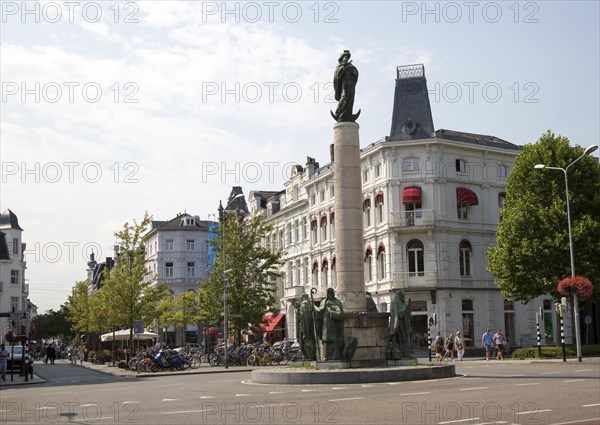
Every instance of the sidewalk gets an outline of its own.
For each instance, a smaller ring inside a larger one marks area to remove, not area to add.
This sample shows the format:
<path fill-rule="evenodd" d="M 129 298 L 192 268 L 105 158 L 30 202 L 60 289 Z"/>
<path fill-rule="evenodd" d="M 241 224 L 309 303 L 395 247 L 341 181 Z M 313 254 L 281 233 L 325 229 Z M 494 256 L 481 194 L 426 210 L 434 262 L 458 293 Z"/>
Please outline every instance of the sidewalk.
<path fill-rule="evenodd" d="M 28 385 L 44 383 L 47 381 L 43 380 L 34 373 L 32 379 L 30 373 L 28 377 L 28 381 L 25 381 L 25 377 L 20 375 L 16 370 L 13 375 L 13 379 L 11 382 L 11 377 L 9 372 L 7 372 L 6 377 L 6 381 L 0 380 L 0 388 L 5 389 L 3 388 L 10 387 L 20 385 Z"/>

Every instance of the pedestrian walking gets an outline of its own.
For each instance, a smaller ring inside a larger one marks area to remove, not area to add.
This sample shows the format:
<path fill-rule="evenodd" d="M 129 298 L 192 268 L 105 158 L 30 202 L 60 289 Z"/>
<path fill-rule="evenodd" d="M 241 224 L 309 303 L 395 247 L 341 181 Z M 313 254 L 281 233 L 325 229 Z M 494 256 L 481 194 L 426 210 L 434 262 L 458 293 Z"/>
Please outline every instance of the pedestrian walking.
<path fill-rule="evenodd" d="M 437 361 L 440 362 L 443 360 L 444 348 L 444 339 L 441 337 L 440 332 L 438 332 L 434 343 L 436 358 Z"/>
<path fill-rule="evenodd" d="M 50 353 L 49 357 L 51 364 L 54 364 L 54 362 L 56 358 L 56 349 L 53 345 L 51 346 L 50 347 Z"/>
<path fill-rule="evenodd" d="M 461 331 L 457 331 L 454 340 L 455 347 L 457 352 L 457 357 L 458 361 L 462 361 L 464 354 L 465 350 L 464 345 L 465 344 L 464 339 L 461 334 Z"/>
<path fill-rule="evenodd" d="M 45 355 L 44 362 L 47 366 L 49 359 L 50 361 L 51 351 L 51 347 L 49 344 L 45 349 Z"/>
<path fill-rule="evenodd" d="M 486 332 L 482 335 L 482 344 L 481 346 L 485 348 L 486 360 L 489 362 L 492 349 L 493 339 L 489 328 L 486 328 Z"/>
<path fill-rule="evenodd" d="M 504 349 L 507 342 L 505 335 L 502 332 L 500 328 L 498 328 L 496 333 L 493 336 L 493 344 L 495 345 L 496 349 L 496 358 L 499 360 L 504 360 Z"/>
<path fill-rule="evenodd" d="M 76 366 L 77 358 L 77 350 L 74 346 L 70 348 L 68 352 L 68 356 L 70 361 L 71 366 Z"/>
<path fill-rule="evenodd" d="M 449 334 L 444 343 L 444 347 L 445 351 L 443 357 L 447 362 L 449 357 L 453 362 L 454 360 L 454 338 L 453 334 Z"/>
<path fill-rule="evenodd" d="M 83 365 L 83 362 L 85 358 L 85 346 L 82 344 L 81 343 L 78 349 L 78 354 L 80 362 L 80 365 Z"/>
<path fill-rule="evenodd" d="M 5 345 L 6 344 L 0 344 L 0 378 L 4 381 L 6 380 L 5 376 L 6 374 L 8 359 L 10 357 L 10 353 L 6 350 Z"/>

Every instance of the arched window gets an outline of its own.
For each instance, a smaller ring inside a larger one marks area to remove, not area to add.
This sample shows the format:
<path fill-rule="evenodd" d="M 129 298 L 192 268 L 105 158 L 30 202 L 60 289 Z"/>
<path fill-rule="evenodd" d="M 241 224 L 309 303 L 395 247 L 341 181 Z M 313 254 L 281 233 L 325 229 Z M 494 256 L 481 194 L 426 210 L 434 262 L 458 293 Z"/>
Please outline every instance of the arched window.
<path fill-rule="evenodd" d="M 376 215 L 377 219 L 377 223 L 379 224 L 383 222 L 383 212 L 384 196 L 383 192 L 379 192 L 376 196 L 375 199 Z"/>
<path fill-rule="evenodd" d="M 327 287 L 328 283 L 328 262 L 327 258 L 324 258 L 322 262 L 321 269 L 322 278 L 321 281 L 324 287 Z"/>
<path fill-rule="evenodd" d="M 330 231 L 331 239 L 334 239 L 335 237 L 335 213 L 332 211 L 330 214 Z"/>
<path fill-rule="evenodd" d="M 364 227 L 369 227 L 371 224 L 370 216 L 371 208 L 371 201 L 370 197 L 367 197 L 363 202 L 363 211 Z"/>
<path fill-rule="evenodd" d="M 320 220 L 321 234 L 321 241 L 326 241 L 327 239 L 327 224 L 328 218 L 327 220 L 327 215 L 323 215 Z"/>
<path fill-rule="evenodd" d="M 372 279 L 372 250 L 370 246 L 366 249 L 365 253 L 365 257 L 364 261 L 365 263 L 365 270 L 364 268 L 365 276 L 365 281 L 369 283 Z"/>
<path fill-rule="evenodd" d="M 317 219 L 315 216 L 311 221 L 311 233 L 312 243 L 313 245 L 317 244 L 318 240 L 317 229 Z"/>
<path fill-rule="evenodd" d="M 331 282 L 332 280 L 332 287 L 335 288 L 336 288 L 337 284 L 336 267 L 336 257 L 334 256 L 332 260 L 332 264 L 331 269 L 332 277 Z"/>
<path fill-rule="evenodd" d="M 407 258 L 409 275 L 410 277 L 419 276 L 424 276 L 424 250 L 423 245 L 421 241 L 416 239 L 410 240 L 407 245 Z"/>
<path fill-rule="evenodd" d="M 383 243 L 380 243 L 378 247 L 377 254 L 377 262 L 378 278 L 380 279 L 384 279 L 386 274 L 385 269 L 385 247 Z"/>
<path fill-rule="evenodd" d="M 317 260 L 316 259 L 313 263 L 312 270 L 312 276 L 313 284 L 314 286 L 318 286 L 318 281 L 319 281 L 318 277 L 319 273 L 319 265 Z"/>
<path fill-rule="evenodd" d="M 470 277 L 471 275 L 472 248 L 470 242 L 466 240 L 461 240 L 459 248 L 459 271 L 461 277 Z"/>

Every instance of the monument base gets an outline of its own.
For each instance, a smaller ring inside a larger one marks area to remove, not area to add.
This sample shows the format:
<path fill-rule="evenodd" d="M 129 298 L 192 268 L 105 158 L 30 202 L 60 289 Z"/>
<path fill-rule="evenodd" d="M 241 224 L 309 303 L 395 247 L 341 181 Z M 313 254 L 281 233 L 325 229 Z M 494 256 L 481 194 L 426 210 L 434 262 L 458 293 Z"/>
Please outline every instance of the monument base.
<path fill-rule="evenodd" d="M 320 362 L 316 362 L 316 369 L 347 369 L 351 367 L 350 363 L 349 362 L 339 361 L 324 361 Z"/>
<path fill-rule="evenodd" d="M 350 363 L 350 368 L 369 367 L 382 367 L 387 365 L 386 355 L 389 342 L 389 313 L 346 312 L 344 314 L 344 328 L 345 338 L 352 337 L 357 339 L 358 345 L 354 355 Z"/>
<path fill-rule="evenodd" d="M 418 362 L 417 358 L 413 358 L 411 359 L 390 360 L 387 360 L 387 366 L 417 366 Z"/>

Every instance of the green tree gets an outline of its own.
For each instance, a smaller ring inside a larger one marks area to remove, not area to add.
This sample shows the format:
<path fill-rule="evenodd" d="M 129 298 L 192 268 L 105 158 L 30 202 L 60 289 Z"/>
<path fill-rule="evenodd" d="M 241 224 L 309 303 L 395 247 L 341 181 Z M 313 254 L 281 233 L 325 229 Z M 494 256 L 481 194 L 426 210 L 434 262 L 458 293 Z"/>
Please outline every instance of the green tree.
<path fill-rule="evenodd" d="M 68 299 L 67 307 L 69 320 L 72 324 L 72 330 L 76 331 L 81 334 L 81 333 L 88 334 L 91 330 L 92 308 L 93 308 L 91 300 L 92 297 L 89 293 L 87 281 L 79 281 L 76 282 Z"/>
<path fill-rule="evenodd" d="M 36 334 L 36 340 L 55 338 L 64 339 L 70 337 L 72 324 L 69 320 L 68 313 L 68 309 L 66 305 L 62 305 L 60 309 L 56 311 L 52 309 L 42 314 L 36 316 L 31 322 L 35 324 Z"/>
<path fill-rule="evenodd" d="M 183 336 L 183 343 L 185 346 L 186 340 L 186 333 L 187 325 L 197 323 L 199 320 L 199 314 L 200 310 L 199 305 L 198 298 L 195 292 L 190 290 L 182 293 L 176 298 L 170 297 L 166 297 L 161 301 L 159 306 L 160 314 L 160 323 L 168 325 L 173 325 L 182 328 Z"/>
<path fill-rule="evenodd" d="M 257 216 L 243 222 L 235 216 L 227 216 L 224 225 L 220 226 L 217 236 L 211 243 L 216 251 L 216 258 L 209 278 L 201 283 L 198 296 L 200 307 L 199 322 L 206 325 L 218 323 L 223 311 L 223 297 L 224 271 L 228 270 L 227 278 L 228 284 L 228 311 L 232 314 L 241 315 L 229 319 L 238 342 L 241 338 L 241 331 L 253 328 L 264 322 L 264 314 L 275 305 L 275 278 L 278 274 L 277 269 L 282 263 L 282 251 L 273 252 L 262 245 L 262 241 L 272 228 Z"/>
<path fill-rule="evenodd" d="M 146 229 L 152 218 L 147 213 L 139 224 L 135 220 L 132 225 L 126 222 L 121 230 L 115 233 L 119 248 L 114 267 L 110 270 L 105 270 L 105 277 L 102 288 L 104 302 L 110 306 L 110 315 L 113 325 L 124 324 L 130 329 L 129 347 L 133 348 L 133 325 L 135 320 L 144 320 L 147 324 L 158 318 L 160 301 L 168 292 L 166 285 L 152 285 L 153 277 L 147 267 L 145 255 Z"/>
<path fill-rule="evenodd" d="M 527 302 L 540 295 L 550 294 L 559 299 L 556 287 L 559 280 L 571 274 L 567 213 L 564 175 L 560 170 L 534 169 L 535 164 L 564 168 L 584 153 L 584 149 L 578 146 L 572 149 L 567 138 L 555 135 L 548 130 L 535 144 L 526 145 L 516 159 L 514 169 L 507 181 L 505 201 L 497 231 L 496 245 L 488 249 L 489 271 L 497 277 L 497 284 L 504 295 L 511 299 Z M 570 206 L 576 274 L 588 277 L 594 284 L 595 297 L 599 295 L 600 273 L 600 204 L 600 166 L 596 158 L 587 156 L 580 159 L 568 172 Z"/>

